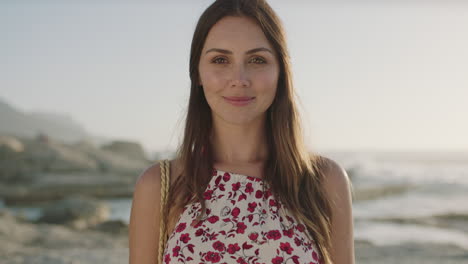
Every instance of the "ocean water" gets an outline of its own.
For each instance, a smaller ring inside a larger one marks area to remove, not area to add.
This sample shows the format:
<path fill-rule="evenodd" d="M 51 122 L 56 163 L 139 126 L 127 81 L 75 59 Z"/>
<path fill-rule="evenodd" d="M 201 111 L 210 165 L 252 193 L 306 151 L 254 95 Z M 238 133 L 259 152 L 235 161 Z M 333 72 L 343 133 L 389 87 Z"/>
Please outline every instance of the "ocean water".
<path fill-rule="evenodd" d="M 353 203 L 354 235 L 356 240 L 365 240 L 376 245 L 392 245 L 406 242 L 427 243 L 449 243 L 468 250 L 468 153 L 396 153 L 330 152 L 322 154 L 335 160 L 346 169 L 351 179 L 353 187 Z M 128 198 L 122 199 L 106 199 L 111 208 L 111 219 L 118 219 L 128 223 L 132 201 Z M 11 208 L 18 214 L 22 214 L 31 219 L 37 219 L 40 215 L 40 209 L 34 206 L 24 207 Z"/>
<path fill-rule="evenodd" d="M 400 244 L 405 242 L 428 243 L 446 243 L 455 245 L 468 250 L 468 153 L 349 153 L 323 153 L 328 157 L 332 158 L 342 165 L 347 171 L 352 180 L 354 190 L 353 205 L 354 229 L 355 239 L 368 241 L 376 245 L 385 245 Z"/>

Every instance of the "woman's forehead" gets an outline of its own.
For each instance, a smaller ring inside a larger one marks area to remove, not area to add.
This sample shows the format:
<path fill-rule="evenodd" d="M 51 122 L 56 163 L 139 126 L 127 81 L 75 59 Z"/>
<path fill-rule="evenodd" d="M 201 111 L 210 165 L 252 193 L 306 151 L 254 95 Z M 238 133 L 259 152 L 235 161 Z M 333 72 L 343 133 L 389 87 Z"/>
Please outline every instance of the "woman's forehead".
<path fill-rule="evenodd" d="M 271 46 L 265 35 L 259 25 L 252 19 L 245 17 L 237 17 L 229 16 L 223 18 L 214 25 L 209 32 L 209 33 L 205 42 L 204 51 L 213 48 L 217 48 L 226 49 L 234 51 L 241 51 L 243 52 L 255 48 L 262 47 L 271 48 Z"/>

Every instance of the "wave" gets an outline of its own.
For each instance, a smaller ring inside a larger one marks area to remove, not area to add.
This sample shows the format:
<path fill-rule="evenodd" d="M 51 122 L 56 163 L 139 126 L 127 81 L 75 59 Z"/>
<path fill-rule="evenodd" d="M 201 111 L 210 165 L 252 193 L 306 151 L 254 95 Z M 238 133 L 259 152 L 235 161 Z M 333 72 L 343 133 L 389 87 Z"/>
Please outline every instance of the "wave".
<path fill-rule="evenodd" d="M 447 212 L 447 213 L 418 217 L 378 217 L 367 219 L 376 222 L 386 222 L 402 224 L 413 224 L 425 226 L 429 226 L 442 228 L 459 230 L 468 234 L 468 212 Z"/>
<path fill-rule="evenodd" d="M 369 187 L 364 188 L 364 187 L 358 188 L 360 187 L 354 187 L 353 194 L 353 201 L 361 201 L 374 200 L 380 198 L 389 196 L 398 195 L 414 190 L 417 186 L 410 184 L 396 184 L 394 185 L 385 185 Z"/>

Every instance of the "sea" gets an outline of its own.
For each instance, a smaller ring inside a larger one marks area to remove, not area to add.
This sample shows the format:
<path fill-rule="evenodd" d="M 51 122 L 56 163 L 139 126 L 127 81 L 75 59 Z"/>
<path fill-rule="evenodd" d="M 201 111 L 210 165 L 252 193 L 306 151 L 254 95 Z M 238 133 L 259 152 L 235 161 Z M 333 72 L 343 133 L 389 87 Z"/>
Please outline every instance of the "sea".
<path fill-rule="evenodd" d="M 370 152 L 342 152 L 333 151 L 319 153 L 333 159 L 345 169 L 351 181 L 353 202 L 354 236 L 355 240 L 366 241 L 375 245 L 397 245 L 405 242 L 450 244 L 468 250 L 468 152 Z M 122 220 L 128 224 L 132 198 L 120 198 L 118 199 L 104 199 L 109 203 L 111 210 L 111 220 Z M 39 218 L 41 214 L 40 208 L 33 206 L 22 206 L 8 208 L 15 213 L 32 220 Z M 0 207 L 5 207 L 4 203 L 0 203 Z"/>

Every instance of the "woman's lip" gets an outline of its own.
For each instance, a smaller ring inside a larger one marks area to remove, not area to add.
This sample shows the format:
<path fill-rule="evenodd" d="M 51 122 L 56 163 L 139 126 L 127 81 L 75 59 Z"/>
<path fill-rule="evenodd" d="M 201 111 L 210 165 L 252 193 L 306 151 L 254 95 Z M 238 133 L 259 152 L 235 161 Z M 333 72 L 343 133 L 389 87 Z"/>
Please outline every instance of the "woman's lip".
<path fill-rule="evenodd" d="M 244 106 L 249 104 L 256 98 L 254 97 L 223 97 L 227 102 L 233 105 L 238 106 Z"/>
<path fill-rule="evenodd" d="M 226 99 L 232 101 L 248 101 L 255 98 L 256 97 L 223 97 Z"/>

